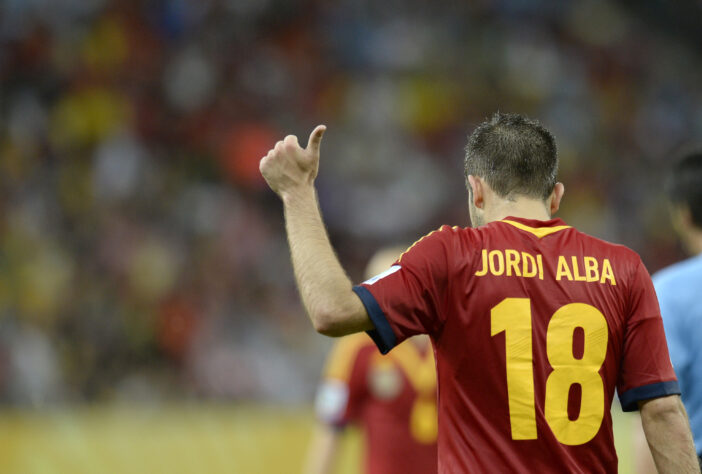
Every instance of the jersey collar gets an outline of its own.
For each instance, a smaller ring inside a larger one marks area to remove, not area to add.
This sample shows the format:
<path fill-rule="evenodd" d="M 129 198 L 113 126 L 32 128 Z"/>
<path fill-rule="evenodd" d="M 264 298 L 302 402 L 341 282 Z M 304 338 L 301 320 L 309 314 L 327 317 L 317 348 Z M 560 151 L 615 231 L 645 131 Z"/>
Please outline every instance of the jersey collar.
<path fill-rule="evenodd" d="M 542 238 L 548 235 L 567 229 L 572 227 L 567 225 L 561 219 L 557 218 L 544 221 L 532 219 L 528 219 L 517 217 L 509 216 L 499 221 L 513 226 L 523 231 L 529 232 L 538 238 Z"/>

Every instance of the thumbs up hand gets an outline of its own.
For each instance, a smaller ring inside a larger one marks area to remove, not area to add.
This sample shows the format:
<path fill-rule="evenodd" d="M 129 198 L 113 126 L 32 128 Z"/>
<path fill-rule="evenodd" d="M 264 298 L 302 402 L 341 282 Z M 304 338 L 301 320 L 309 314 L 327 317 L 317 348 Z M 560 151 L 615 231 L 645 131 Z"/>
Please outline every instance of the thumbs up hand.
<path fill-rule="evenodd" d="M 307 147 L 303 148 L 299 145 L 297 137 L 293 135 L 289 135 L 283 140 L 277 142 L 274 148 L 270 150 L 266 156 L 261 159 L 259 168 L 264 178 L 272 190 L 283 199 L 289 194 L 306 187 L 312 187 L 318 171 L 321 140 L 326 129 L 325 125 L 318 125 L 312 132 L 309 138 Z"/>

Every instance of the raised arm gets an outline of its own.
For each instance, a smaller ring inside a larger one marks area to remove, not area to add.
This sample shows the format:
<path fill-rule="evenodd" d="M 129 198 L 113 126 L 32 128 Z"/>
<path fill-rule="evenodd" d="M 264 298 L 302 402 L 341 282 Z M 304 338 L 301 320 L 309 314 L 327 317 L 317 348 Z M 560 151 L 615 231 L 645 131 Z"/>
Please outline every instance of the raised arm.
<path fill-rule="evenodd" d="M 314 183 L 318 170 L 321 139 L 327 127 L 320 125 L 315 128 L 311 134 L 306 148 L 302 148 L 298 143 L 297 137 L 290 135 L 276 144 L 260 162 L 260 171 L 271 188 L 283 200 L 286 228 L 296 281 L 306 310 L 315 329 L 322 334 L 335 337 L 366 330 L 372 330 L 373 326 L 362 303 L 352 290 L 352 286 L 331 245 L 321 217 Z"/>
<path fill-rule="evenodd" d="M 659 473 L 689 473 L 699 474 L 700 470 L 689 424 L 685 409 L 678 394 L 644 401 L 639 403 L 643 429 L 657 469 Z"/>

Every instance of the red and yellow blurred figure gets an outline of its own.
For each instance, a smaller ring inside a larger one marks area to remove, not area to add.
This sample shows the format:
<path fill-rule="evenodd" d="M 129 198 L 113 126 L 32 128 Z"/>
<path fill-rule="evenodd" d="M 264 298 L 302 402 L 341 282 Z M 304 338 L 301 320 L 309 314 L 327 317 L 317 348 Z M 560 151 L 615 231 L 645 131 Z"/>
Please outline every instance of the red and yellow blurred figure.
<path fill-rule="evenodd" d="M 345 337 L 337 341 L 329 356 L 316 399 L 316 410 L 319 421 L 308 454 L 305 474 L 328 474 L 332 472 L 341 434 L 348 424 L 357 425 L 362 431 L 365 449 L 364 472 L 368 474 L 394 474 L 431 473 L 437 471 L 436 442 L 437 436 L 436 369 L 433 351 L 429 338 L 424 336 L 412 337 L 384 357 L 367 334 L 360 333 Z M 391 248 L 379 251 L 369 262 L 366 272 L 369 278 L 389 268 L 404 249 Z"/>

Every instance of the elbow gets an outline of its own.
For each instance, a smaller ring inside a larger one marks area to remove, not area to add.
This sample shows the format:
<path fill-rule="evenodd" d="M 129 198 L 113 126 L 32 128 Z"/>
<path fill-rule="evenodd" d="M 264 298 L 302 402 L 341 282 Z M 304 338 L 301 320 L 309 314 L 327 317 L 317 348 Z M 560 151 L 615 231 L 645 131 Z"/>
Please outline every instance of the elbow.
<path fill-rule="evenodd" d="M 318 299 L 305 306 L 311 321 L 315 330 L 319 333 L 329 337 L 340 337 L 353 333 L 368 330 L 371 325 L 367 313 L 360 300 L 350 290 L 347 295 L 341 294 L 334 298 L 324 299 Z"/>
<path fill-rule="evenodd" d="M 315 331 L 323 335 L 330 337 L 339 337 L 345 334 L 340 334 L 337 326 L 332 316 L 328 313 L 324 313 L 318 312 L 311 316 L 312 323 Z"/>
<path fill-rule="evenodd" d="M 343 316 L 339 311 L 318 310 L 310 315 L 313 326 L 316 332 L 329 337 L 340 337 L 348 334 Z"/>
<path fill-rule="evenodd" d="M 311 313 L 310 314 L 310 319 L 315 330 L 318 333 L 326 336 L 330 336 L 333 326 L 333 324 L 329 317 L 327 313 L 317 312 Z"/>

